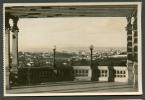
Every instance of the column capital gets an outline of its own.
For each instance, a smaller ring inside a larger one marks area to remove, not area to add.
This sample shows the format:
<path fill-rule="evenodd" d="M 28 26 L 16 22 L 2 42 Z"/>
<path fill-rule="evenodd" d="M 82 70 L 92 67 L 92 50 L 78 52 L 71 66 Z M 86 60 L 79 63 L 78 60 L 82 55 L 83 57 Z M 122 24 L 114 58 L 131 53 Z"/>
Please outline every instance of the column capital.
<path fill-rule="evenodd" d="M 11 27 L 9 21 L 11 17 L 12 16 L 8 13 L 6 13 L 5 16 L 5 29 L 9 29 L 10 31 Z"/>
<path fill-rule="evenodd" d="M 127 21 L 126 31 L 127 30 L 128 31 L 132 31 L 132 22 L 131 24 L 132 20 L 132 16 L 130 15 L 126 17 Z"/>
<path fill-rule="evenodd" d="M 133 23 L 133 30 L 136 31 L 137 31 L 137 13 L 136 9 L 133 13 L 134 20 Z"/>
<path fill-rule="evenodd" d="M 132 15 L 128 15 L 130 16 L 126 16 L 127 22 L 127 23 L 131 23 Z"/>
<path fill-rule="evenodd" d="M 17 31 L 19 31 L 19 29 L 17 25 L 19 18 L 20 17 L 14 16 L 12 17 L 13 21 L 12 32 Z"/>

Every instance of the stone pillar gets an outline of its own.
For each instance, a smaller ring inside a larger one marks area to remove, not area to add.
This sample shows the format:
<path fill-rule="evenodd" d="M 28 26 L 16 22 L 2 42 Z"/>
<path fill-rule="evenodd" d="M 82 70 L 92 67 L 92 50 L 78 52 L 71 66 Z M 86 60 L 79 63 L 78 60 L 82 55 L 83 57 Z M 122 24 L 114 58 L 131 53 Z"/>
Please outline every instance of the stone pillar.
<path fill-rule="evenodd" d="M 19 30 L 17 25 L 18 19 L 18 17 L 13 17 L 13 21 L 12 34 L 12 59 L 13 57 L 12 62 L 13 67 L 17 67 L 18 65 L 18 32 Z"/>
<path fill-rule="evenodd" d="M 134 82 L 133 86 L 136 87 L 138 86 L 138 63 L 137 65 L 138 59 L 138 44 L 137 46 L 138 41 L 138 37 L 136 36 L 138 36 L 137 29 L 137 17 L 136 10 L 133 16 L 134 19 L 133 24 L 133 44 L 132 42 L 133 46 L 133 59 L 134 57 L 133 62 L 134 60 L 133 69 L 134 77 L 134 81 L 133 84 Z"/>
<path fill-rule="evenodd" d="M 9 82 L 10 84 L 9 78 L 10 72 L 9 68 L 10 70 L 10 26 L 9 21 L 10 17 L 7 13 L 5 16 L 5 38 L 4 36 L 5 44 L 4 46 L 6 47 L 4 48 L 5 50 L 5 54 L 4 58 L 5 56 L 4 60 L 5 74 L 6 72 L 5 76 L 6 74 L 5 79 L 6 85 L 6 89 L 10 89 L 10 85 Z"/>
<path fill-rule="evenodd" d="M 132 25 L 131 20 L 132 22 L 132 16 L 127 16 L 127 25 L 126 29 L 127 33 L 127 61 L 128 75 L 128 82 L 129 84 L 133 84 L 133 77 L 134 79 L 133 70 L 133 58 L 132 45 Z"/>
<path fill-rule="evenodd" d="M 17 25 L 18 19 L 18 17 L 12 16 L 13 21 L 12 32 L 12 67 L 10 71 L 11 72 L 10 77 L 11 75 L 11 84 L 14 84 L 18 82 L 16 82 L 18 77 L 18 75 L 17 77 L 18 71 L 18 30 L 19 30 Z"/>

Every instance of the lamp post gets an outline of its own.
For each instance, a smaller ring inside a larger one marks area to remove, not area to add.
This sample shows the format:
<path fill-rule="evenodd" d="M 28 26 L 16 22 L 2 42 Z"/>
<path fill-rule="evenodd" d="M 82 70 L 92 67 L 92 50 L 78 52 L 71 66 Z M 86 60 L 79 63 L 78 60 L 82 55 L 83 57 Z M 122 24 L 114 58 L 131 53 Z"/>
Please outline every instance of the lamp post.
<path fill-rule="evenodd" d="M 90 61 L 91 73 L 91 81 L 95 80 L 94 79 L 93 64 L 93 50 L 94 46 L 92 45 L 90 45 L 90 53 L 91 51 L 90 57 Z"/>
<path fill-rule="evenodd" d="M 90 49 L 91 55 L 90 54 L 91 60 L 90 65 L 92 70 L 93 64 L 93 50 L 94 46 L 92 45 L 90 45 Z"/>
<path fill-rule="evenodd" d="M 56 67 L 55 62 L 56 49 L 56 46 L 54 46 L 53 51 L 53 68 L 55 68 Z"/>

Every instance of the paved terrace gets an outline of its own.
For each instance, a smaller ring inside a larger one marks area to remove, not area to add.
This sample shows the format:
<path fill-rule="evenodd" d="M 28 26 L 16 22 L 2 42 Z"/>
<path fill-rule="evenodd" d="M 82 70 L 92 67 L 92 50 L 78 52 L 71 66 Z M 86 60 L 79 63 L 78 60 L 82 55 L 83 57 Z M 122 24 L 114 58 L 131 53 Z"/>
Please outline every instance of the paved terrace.
<path fill-rule="evenodd" d="M 105 92 L 137 92 L 137 89 L 133 88 L 133 86 L 132 85 L 128 85 L 127 83 L 109 82 L 52 82 L 50 83 L 43 83 L 38 85 L 28 86 L 22 86 L 14 87 L 10 90 L 7 90 L 6 93 L 11 94 L 15 94 L 32 93 L 74 93 L 78 92 L 82 93 L 83 91 L 83 93 L 88 92 L 94 92 L 98 93 Z"/>

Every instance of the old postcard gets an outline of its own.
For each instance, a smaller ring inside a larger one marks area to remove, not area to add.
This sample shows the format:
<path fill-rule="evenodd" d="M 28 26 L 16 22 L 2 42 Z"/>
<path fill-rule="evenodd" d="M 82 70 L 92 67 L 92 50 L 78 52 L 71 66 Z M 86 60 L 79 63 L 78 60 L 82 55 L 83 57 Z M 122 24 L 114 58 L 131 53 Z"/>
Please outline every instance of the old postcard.
<path fill-rule="evenodd" d="M 141 36 L 141 2 L 93 2 L 91 3 L 17 3 L 5 3 L 3 11 L 4 28 L 3 32 L 4 54 L 4 95 L 7 96 L 65 96 L 88 95 L 142 95 L 142 65 Z"/>

